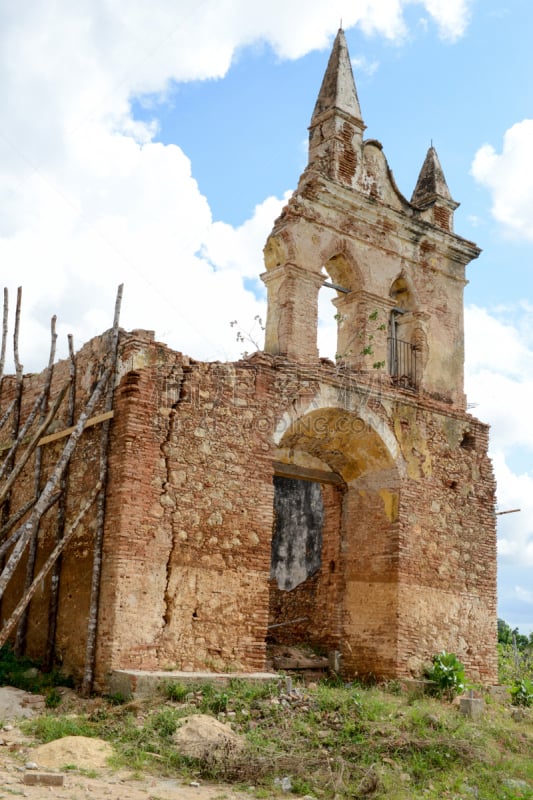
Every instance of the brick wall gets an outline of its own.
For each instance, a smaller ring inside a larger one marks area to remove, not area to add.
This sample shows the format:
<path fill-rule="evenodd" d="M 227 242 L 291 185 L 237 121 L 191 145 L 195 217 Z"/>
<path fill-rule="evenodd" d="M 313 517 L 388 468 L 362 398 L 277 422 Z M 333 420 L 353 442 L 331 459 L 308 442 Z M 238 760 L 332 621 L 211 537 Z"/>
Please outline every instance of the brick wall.
<path fill-rule="evenodd" d="M 442 647 L 458 652 L 473 678 L 496 681 L 495 641 L 496 631 L 494 479 L 487 455 L 487 428 L 457 409 L 382 383 L 377 398 L 375 382 L 364 391 L 365 374 L 347 378 L 330 365 L 303 365 L 260 353 L 235 364 L 197 363 L 153 341 L 148 334 L 138 331 L 122 336 L 110 442 L 103 571 L 97 654 L 97 686 L 103 686 L 108 671 L 117 668 L 243 669 L 262 670 L 269 625 L 301 616 L 309 617 L 304 626 L 275 628 L 277 641 L 309 643 L 341 652 L 345 674 L 417 675 L 424 661 Z M 280 592 L 270 579 L 274 462 L 280 461 L 329 471 L 342 479 L 340 486 L 322 483 L 325 514 L 321 570 L 291 592 Z M 75 542 L 66 551 L 62 567 L 57 656 L 78 677 L 83 668 L 95 514 L 90 514 Z M 98 427 L 87 430 L 73 459 L 68 488 L 68 516 L 71 520 L 93 485 L 98 469 Z M 47 636 L 49 581 L 32 603 L 28 648 L 33 655 L 41 653 Z M 78 410 L 89 391 L 105 346 L 99 339 L 84 347 L 78 357 Z M 43 560 L 55 534 L 55 514 L 49 511 L 40 536 L 39 558 Z M 33 480 L 31 463 L 15 489 L 14 505 L 27 498 Z M 2 604 L 4 620 L 20 594 L 22 566 Z M 43 378 L 35 375 L 25 383 L 24 415 Z M 58 442 L 46 448 L 46 469 L 50 469 L 61 447 Z M 57 365 L 53 393 L 66 375 L 67 365 Z M 9 382 L 4 382 L 0 406 L 9 402 Z"/>

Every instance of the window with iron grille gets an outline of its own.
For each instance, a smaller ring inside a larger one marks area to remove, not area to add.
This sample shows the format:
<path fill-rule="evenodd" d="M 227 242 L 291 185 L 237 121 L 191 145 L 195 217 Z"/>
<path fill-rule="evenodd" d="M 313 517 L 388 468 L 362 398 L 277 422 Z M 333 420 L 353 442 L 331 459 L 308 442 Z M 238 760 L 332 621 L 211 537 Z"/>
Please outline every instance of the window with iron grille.
<path fill-rule="evenodd" d="M 390 336 L 388 340 L 389 364 L 389 373 L 394 383 L 405 388 L 414 389 L 418 388 L 418 366 L 417 358 L 418 352 L 416 346 L 409 342 Z"/>

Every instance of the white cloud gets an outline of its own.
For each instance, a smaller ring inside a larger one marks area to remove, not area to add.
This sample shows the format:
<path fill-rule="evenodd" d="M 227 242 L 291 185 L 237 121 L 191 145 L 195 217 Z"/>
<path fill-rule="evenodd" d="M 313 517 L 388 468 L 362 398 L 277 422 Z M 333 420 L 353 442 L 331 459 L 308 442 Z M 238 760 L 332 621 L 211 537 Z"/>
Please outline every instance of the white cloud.
<path fill-rule="evenodd" d="M 531 326 L 533 315 L 527 308 L 510 309 L 514 317 L 514 324 L 500 318 L 503 311 L 499 314 L 474 306 L 465 308 L 466 354 L 466 388 L 469 401 L 477 403 L 476 414 L 491 423 L 491 441 L 494 448 L 509 452 L 511 448 L 516 446 L 533 448 L 533 420 L 530 413 L 531 401 L 533 394 L 533 350 L 524 331 Z"/>
<path fill-rule="evenodd" d="M 457 39 L 464 34 L 470 18 L 470 8 L 471 4 L 462 0 L 426 0 L 423 3 L 427 11 L 437 23 L 442 38 L 453 41 Z"/>
<path fill-rule="evenodd" d="M 510 469 L 505 456 L 501 451 L 491 453 L 498 482 L 498 510 L 505 511 L 520 509 L 512 514 L 499 515 L 498 520 L 498 552 L 503 562 L 523 567 L 533 567 L 533 477 L 525 473 L 516 474 Z"/>
<path fill-rule="evenodd" d="M 359 74 L 363 73 L 372 76 L 376 72 L 379 67 L 379 61 L 375 60 L 370 61 L 364 56 L 360 56 L 352 58 L 352 64 L 354 68 L 357 72 Z"/>
<path fill-rule="evenodd" d="M 497 482 L 498 509 L 502 511 L 519 508 L 521 512 L 498 516 L 498 548 L 502 563 L 533 567 L 533 470 L 524 469 L 524 456 L 526 465 L 533 464 L 533 420 L 530 412 L 533 393 L 533 354 L 530 337 L 524 337 L 523 331 L 530 328 L 533 315 L 527 303 L 514 308 L 502 308 L 491 311 L 472 306 L 465 310 L 466 352 L 465 380 L 468 399 L 477 403 L 475 414 L 491 425 L 490 446 Z M 507 316 L 512 316 L 513 323 L 508 321 Z"/>
<path fill-rule="evenodd" d="M 533 604 L 533 591 L 524 588 L 520 586 L 515 586 L 514 590 L 516 595 L 521 601 L 529 604 Z"/>
<path fill-rule="evenodd" d="M 236 228 L 223 222 L 215 222 L 210 228 L 205 237 L 201 253 L 208 261 L 219 269 L 236 269 L 244 278 L 257 278 L 264 270 L 262 248 L 275 220 L 291 193 L 287 191 L 282 200 L 272 197 L 268 198 L 255 208 L 254 216 L 240 226 Z"/>
<path fill-rule="evenodd" d="M 504 136 L 502 151 L 498 154 L 492 145 L 486 143 L 476 153 L 471 170 L 475 179 L 490 191 L 492 199 L 492 214 L 510 234 L 533 241 L 533 120 L 526 119 L 517 123 L 507 130 Z"/>
<path fill-rule="evenodd" d="M 238 48 L 260 41 L 268 42 L 282 58 L 296 58 L 314 48 L 328 46 L 341 16 L 345 28 L 358 25 L 367 32 L 393 38 L 406 32 L 402 14 L 407 0 L 367 0 L 358 4 L 335 0 L 326 6 L 319 0 L 274 1 L 251 6 L 243 0 L 200 0 L 195 4 L 177 0 L 131 1 L 125 10 L 110 0 L 79 0 L 75 3 L 29 0 L 3 8 L 0 45 L 5 65 L 0 90 L 0 260 L 13 302 L 17 284 L 25 287 L 21 350 L 27 369 L 39 369 L 47 359 L 49 317 L 57 311 L 60 331 L 73 330 L 77 346 L 110 323 L 116 284 L 126 282 L 122 320 L 125 327 L 154 327 L 159 338 L 200 358 L 235 357 L 240 353 L 227 323 L 237 316 L 245 324 L 257 314 L 264 316 L 264 306 L 243 283 L 262 272 L 261 249 L 281 202 L 271 197 L 259 206 L 249 220 L 237 228 L 212 220 L 208 200 L 199 192 L 187 155 L 177 146 L 154 143 L 157 121 L 149 124 L 134 119 L 130 100 L 153 93 L 164 97 L 173 82 L 224 77 Z M 445 9 L 427 0 L 420 2 L 442 31 L 451 24 Z"/>

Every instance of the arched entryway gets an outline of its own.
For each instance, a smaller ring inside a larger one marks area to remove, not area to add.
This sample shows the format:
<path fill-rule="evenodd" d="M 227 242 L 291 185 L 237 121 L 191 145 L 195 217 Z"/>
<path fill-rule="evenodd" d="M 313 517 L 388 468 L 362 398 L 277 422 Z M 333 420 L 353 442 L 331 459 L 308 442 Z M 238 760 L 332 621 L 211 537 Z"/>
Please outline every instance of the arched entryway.
<path fill-rule="evenodd" d="M 289 645 L 306 645 L 325 654 L 340 653 L 340 670 L 345 674 L 393 674 L 396 661 L 399 479 L 393 438 L 379 436 L 372 412 L 350 411 L 336 407 L 322 407 L 308 412 L 287 424 L 280 434 L 274 469 L 274 521 L 269 613 L 269 641 Z"/>

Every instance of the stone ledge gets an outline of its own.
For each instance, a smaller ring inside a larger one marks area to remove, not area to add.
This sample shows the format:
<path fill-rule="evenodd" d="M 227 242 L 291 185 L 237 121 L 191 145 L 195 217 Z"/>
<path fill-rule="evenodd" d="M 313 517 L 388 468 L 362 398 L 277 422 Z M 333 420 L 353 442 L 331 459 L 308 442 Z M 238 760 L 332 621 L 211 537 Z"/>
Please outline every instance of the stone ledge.
<path fill-rule="evenodd" d="M 119 694 L 127 699 L 145 697 L 156 694 L 161 688 L 170 683 L 181 683 L 185 685 L 203 683 L 210 683 L 222 686 L 228 685 L 231 680 L 241 680 L 249 682 L 260 683 L 279 679 L 279 675 L 270 672 L 234 673 L 194 672 L 170 671 L 118 670 L 114 670 L 107 676 L 106 685 L 106 692 L 111 695 Z"/>

